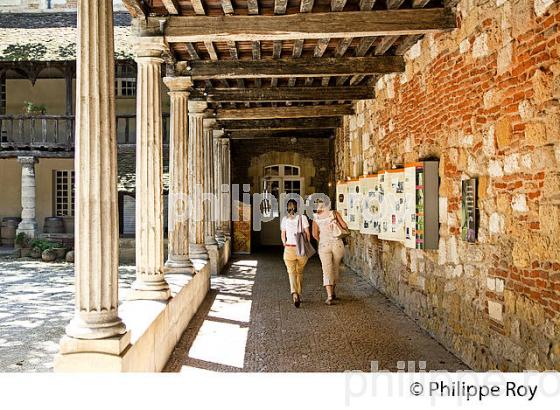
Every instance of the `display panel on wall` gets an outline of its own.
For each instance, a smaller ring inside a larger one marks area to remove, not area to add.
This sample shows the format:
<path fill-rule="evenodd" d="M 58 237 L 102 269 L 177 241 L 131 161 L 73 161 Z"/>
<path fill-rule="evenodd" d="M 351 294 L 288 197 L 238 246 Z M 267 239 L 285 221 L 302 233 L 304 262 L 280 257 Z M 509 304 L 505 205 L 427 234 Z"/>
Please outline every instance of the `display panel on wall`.
<path fill-rule="evenodd" d="M 373 234 L 378 235 L 381 231 L 381 224 L 378 215 L 379 215 L 384 198 L 384 193 L 383 188 L 380 183 L 378 174 L 372 174 L 360 178 L 360 182 L 363 198 L 362 210 L 363 209 L 361 221 L 360 232 L 364 234 Z"/>
<path fill-rule="evenodd" d="M 342 217 L 345 222 L 348 223 L 348 219 L 347 196 L 347 185 L 345 181 L 338 181 L 336 187 L 336 209 Z"/>
<path fill-rule="evenodd" d="M 365 234 L 378 235 L 379 239 L 397 241 L 402 242 L 406 247 L 421 249 L 437 249 L 439 237 L 439 190 L 438 161 L 424 161 L 405 165 L 405 168 L 381 171 L 377 174 L 364 176 L 357 180 L 341 181 L 337 186 L 337 208 L 342 215 L 347 215 L 345 219 L 350 229 L 357 230 Z M 342 202 L 340 194 L 346 192 L 345 198 Z"/>
<path fill-rule="evenodd" d="M 347 182 L 347 191 L 348 211 L 347 209 L 348 218 L 346 222 L 349 229 L 354 230 L 359 230 L 361 221 L 361 208 L 362 196 L 360 186 L 360 179 L 354 179 Z"/>
<path fill-rule="evenodd" d="M 463 240 L 472 243 L 476 242 L 477 234 L 477 178 L 472 178 L 462 181 L 462 197 L 461 220 L 461 235 Z"/>

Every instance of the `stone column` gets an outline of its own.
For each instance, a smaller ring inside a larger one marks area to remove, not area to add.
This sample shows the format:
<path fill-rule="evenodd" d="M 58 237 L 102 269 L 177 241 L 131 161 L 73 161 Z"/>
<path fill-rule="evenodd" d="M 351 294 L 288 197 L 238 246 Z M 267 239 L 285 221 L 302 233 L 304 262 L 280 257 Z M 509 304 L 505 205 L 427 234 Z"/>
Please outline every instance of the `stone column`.
<path fill-rule="evenodd" d="M 35 163 L 39 161 L 36 157 L 29 156 L 17 157 L 22 167 L 21 184 L 21 198 L 22 210 L 21 215 L 22 221 L 18 224 L 17 233 L 25 233 L 30 238 L 36 238 L 38 228 L 36 218 L 36 190 Z"/>
<path fill-rule="evenodd" d="M 102 350 L 106 343 L 115 343 L 117 348 L 109 348 L 117 356 L 128 344 L 129 336 L 118 314 L 118 255 L 119 237 L 117 179 L 117 148 L 115 118 L 113 23 L 112 1 L 81 0 L 78 5 L 77 81 L 75 151 L 75 268 L 76 281 L 75 316 L 66 328 L 67 339 L 61 342 L 61 353 L 92 352 Z M 81 345 L 76 339 L 98 339 L 112 338 L 104 343 Z M 68 360 L 80 355 L 68 354 Z M 126 333 L 128 338 L 124 336 L 113 338 Z"/>
<path fill-rule="evenodd" d="M 208 261 L 209 257 L 205 244 L 204 214 L 203 199 L 205 170 L 204 165 L 204 153 L 203 146 L 204 142 L 203 119 L 206 102 L 189 101 L 188 107 L 189 119 L 189 137 L 188 141 L 189 173 L 189 196 L 192 202 L 191 216 L 189 220 L 190 254 L 192 260 Z"/>
<path fill-rule="evenodd" d="M 223 228 L 225 236 L 231 238 L 231 174 L 230 141 L 228 138 L 222 139 L 223 155 L 223 179 L 224 191 L 227 186 L 227 195 L 224 195 Z"/>
<path fill-rule="evenodd" d="M 215 221 L 216 219 L 216 238 L 219 244 L 223 244 L 226 240 L 223 228 L 224 214 L 224 199 L 222 194 L 223 176 L 223 159 L 222 138 L 224 134 L 223 129 L 214 129 L 214 165 L 215 187 L 215 192 L 217 199 Z"/>
<path fill-rule="evenodd" d="M 216 214 L 215 210 L 217 203 L 215 193 L 215 177 L 214 173 L 215 169 L 214 159 L 214 128 L 217 120 L 212 119 L 204 119 L 204 141 L 203 145 L 204 165 L 204 176 L 203 191 L 205 195 L 205 199 L 203 204 L 204 208 L 204 218 L 205 240 L 205 245 L 217 245 L 216 234 Z"/>
<path fill-rule="evenodd" d="M 161 77 L 162 53 L 165 48 L 162 38 L 156 38 L 137 44 L 136 51 L 137 73 L 137 99 L 136 114 L 137 118 L 136 155 L 136 279 L 129 294 L 129 299 L 167 300 L 170 296 L 169 287 L 164 277 L 163 198 L 163 186 L 162 182 L 163 170 L 163 139 L 160 83 Z"/>
<path fill-rule="evenodd" d="M 169 89 L 170 103 L 170 133 L 169 156 L 169 173 L 170 177 L 169 184 L 168 211 L 168 259 L 166 263 L 166 267 L 188 273 L 193 273 L 193 265 L 189 258 L 188 200 L 188 175 L 187 171 L 188 157 L 188 120 L 187 116 L 188 110 L 188 89 L 192 84 L 190 77 L 165 77 L 164 82 Z"/>

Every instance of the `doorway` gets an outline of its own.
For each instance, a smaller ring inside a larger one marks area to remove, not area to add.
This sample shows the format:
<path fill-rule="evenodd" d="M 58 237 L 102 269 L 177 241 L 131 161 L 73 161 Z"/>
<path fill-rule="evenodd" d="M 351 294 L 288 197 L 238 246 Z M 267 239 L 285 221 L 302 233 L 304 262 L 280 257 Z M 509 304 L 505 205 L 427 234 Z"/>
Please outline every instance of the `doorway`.
<path fill-rule="evenodd" d="M 277 246 L 282 244 L 280 236 L 280 210 L 273 207 L 272 196 L 276 199 L 277 205 L 282 195 L 293 193 L 300 195 L 304 192 L 304 178 L 302 177 L 300 167 L 288 164 L 276 164 L 265 167 L 261 181 L 263 200 L 261 204 L 261 211 L 264 216 L 273 217 L 272 221 L 263 222 L 261 226 L 260 237 L 260 244 L 266 246 Z"/>

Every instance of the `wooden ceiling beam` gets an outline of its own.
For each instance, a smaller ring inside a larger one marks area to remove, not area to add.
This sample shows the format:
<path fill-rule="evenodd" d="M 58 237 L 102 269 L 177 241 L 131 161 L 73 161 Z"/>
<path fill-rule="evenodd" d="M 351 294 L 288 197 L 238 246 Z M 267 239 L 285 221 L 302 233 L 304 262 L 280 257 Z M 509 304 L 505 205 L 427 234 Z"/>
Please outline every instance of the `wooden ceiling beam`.
<path fill-rule="evenodd" d="M 227 131 L 230 130 L 264 130 L 268 131 L 273 130 L 288 130 L 309 129 L 313 129 L 317 130 L 322 129 L 331 129 L 338 128 L 341 124 L 341 119 L 338 117 L 324 117 L 320 118 L 308 118 L 286 119 L 273 119 L 251 120 L 217 120 L 217 128 L 222 128 Z"/>
<path fill-rule="evenodd" d="M 122 2 L 125 7 L 133 18 L 147 18 L 149 14 L 148 8 L 144 2 L 140 0 L 122 0 Z"/>
<path fill-rule="evenodd" d="M 275 60 L 235 60 L 207 61 L 197 60 L 188 62 L 181 75 L 191 76 L 194 80 L 217 79 L 239 79 L 279 77 L 283 78 L 296 77 L 341 76 L 360 74 L 369 75 L 399 72 L 403 72 L 405 67 L 403 56 L 375 56 L 373 57 L 331 58 L 322 58 L 319 64 L 317 58 L 287 58 Z"/>
<path fill-rule="evenodd" d="M 259 9 L 258 0 L 247 0 L 247 4 L 248 12 L 249 15 L 258 15 L 259 13 Z"/>
<path fill-rule="evenodd" d="M 358 100 L 373 99 L 375 96 L 372 87 L 361 86 L 357 87 L 280 87 L 258 88 L 216 88 L 205 90 L 193 89 L 189 98 L 195 100 L 205 100 L 209 102 L 282 102 L 289 101 L 308 102 L 337 100 Z"/>
<path fill-rule="evenodd" d="M 272 107 L 259 107 L 232 109 L 218 109 L 208 113 L 218 120 L 247 120 L 270 119 L 293 118 L 305 118 L 328 117 L 347 115 L 353 115 L 355 112 L 352 104 L 341 104 L 339 105 L 296 106 Z"/>
<path fill-rule="evenodd" d="M 234 9 L 231 0 L 221 0 L 221 3 L 224 14 L 229 15 L 227 14 L 232 14 L 234 13 Z"/>
<path fill-rule="evenodd" d="M 195 13 L 198 15 L 205 15 L 206 12 L 202 0 L 191 0 L 191 4 Z"/>
<path fill-rule="evenodd" d="M 333 137 L 333 130 L 306 130 L 300 131 L 296 130 L 282 131 L 276 131 L 256 130 L 254 131 L 249 130 L 245 131 L 228 131 L 227 136 L 231 139 L 237 140 L 244 139 L 255 139 L 286 138 L 329 138 Z"/>
<path fill-rule="evenodd" d="M 176 15 L 180 14 L 181 8 L 178 0 L 162 0 L 162 2 L 164 6 L 170 15 Z"/>
<path fill-rule="evenodd" d="M 168 42 L 236 41 L 305 39 L 359 37 L 394 35 L 411 35 L 456 28 L 455 15 L 450 11 L 441 7 L 433 9 L 402 9 L 347 12 L 303 13 L 284 15 L 265 15 L 253 16 L 235 15 L 213 16 L 172 16 L 167 19 L 164 34 Z M 149 17 L 147 31 L 160 29 L 160 19 Z"/>

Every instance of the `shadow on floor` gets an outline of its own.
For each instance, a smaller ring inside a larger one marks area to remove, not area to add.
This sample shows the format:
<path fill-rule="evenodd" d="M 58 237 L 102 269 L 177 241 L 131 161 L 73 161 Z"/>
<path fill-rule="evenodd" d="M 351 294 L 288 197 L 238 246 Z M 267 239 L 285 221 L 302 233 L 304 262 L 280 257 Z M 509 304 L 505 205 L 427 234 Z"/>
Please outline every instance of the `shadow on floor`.
<path fill-rule="evenodd" d="M 212 290 L 180 340 L 164 371 L 171 372 L 219 371 L 254 372 L 340 372 L 348 370 L 369 371 L 373 368 L 395 371 L 412 361 L 418 370 L 419 362 L 425 362 L 425 370 L 468 370 L 465 365 L 419 327 L 386 297 L 374 289 L 370 283 L 349 270 L 343 270 L 337 292 L 340 299 L 336 306 L 327 306 L 323 303 L 325 299 L 320 262 L 316 256 L 309 261 L 304 273 L 303 304 L 298 310 L 291 303 L 287 275 L 280 251 L 267 251 L 235 258 L 225 274 L 212 278 Z"/>

